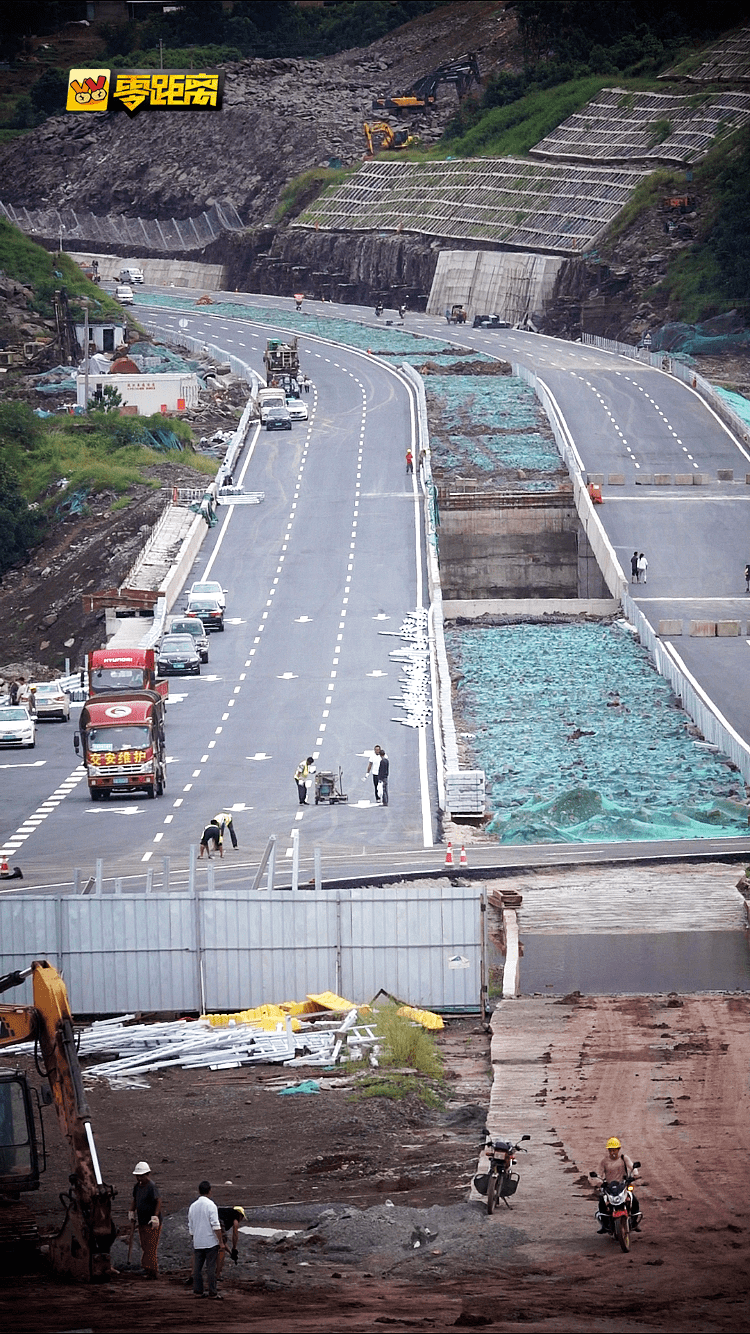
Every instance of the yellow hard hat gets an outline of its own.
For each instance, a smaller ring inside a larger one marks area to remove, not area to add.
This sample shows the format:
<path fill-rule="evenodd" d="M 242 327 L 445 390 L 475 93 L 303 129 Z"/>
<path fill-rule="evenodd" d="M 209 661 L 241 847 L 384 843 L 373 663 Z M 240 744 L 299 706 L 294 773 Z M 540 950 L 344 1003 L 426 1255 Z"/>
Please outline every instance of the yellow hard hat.
<path fill-rule="evenodd" d="M 609 1149 L 620 1149 L 621 1145 L 620 1141 L 616 1137 L 612 1137 L 607 1141 L 606 1148 Z"/>
<path fill-rule="evenodd" d="M 234 1212 L 244 1218 L 246 1217 L 244 1209 L 242 1206 L 234 1206 L 233 1209 Z"/>

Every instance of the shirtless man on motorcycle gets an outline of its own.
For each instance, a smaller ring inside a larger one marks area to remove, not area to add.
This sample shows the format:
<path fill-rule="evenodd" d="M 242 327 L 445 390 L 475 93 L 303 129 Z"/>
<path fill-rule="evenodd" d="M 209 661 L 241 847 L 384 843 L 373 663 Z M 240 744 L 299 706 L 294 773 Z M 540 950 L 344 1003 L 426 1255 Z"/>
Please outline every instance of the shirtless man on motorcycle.
<path fill-rule="evenodd" d="M 621 1143 L 617 1137 L 611 1137 L 607 1142 L 605 1155 L 599 1164 L 598 1175 L 604 1181 L 623 1181 L 626 1175 L 636 1177 L 640 1174 L 628 1155 L 624 1153 Z M 639 1232 L 641 1215 L 638 1201 L 634 1193 L 631 1193 L 631 1230 Z M 599 1211 L 603 1214 L 607 1212 L 605 1196 L 600 1192 L 599 1201 Z M 603 1220 L 598 1233 L 604 1234 L 608 1230 Z"/>

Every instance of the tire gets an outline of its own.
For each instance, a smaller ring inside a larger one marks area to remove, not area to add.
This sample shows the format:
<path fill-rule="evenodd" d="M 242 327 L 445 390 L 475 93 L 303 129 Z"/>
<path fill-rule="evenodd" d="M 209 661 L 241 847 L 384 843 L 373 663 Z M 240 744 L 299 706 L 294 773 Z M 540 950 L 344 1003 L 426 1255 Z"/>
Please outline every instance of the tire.
<path fill-rule="evenodd" d="M 628 1217 L 622 1218 L 615 1218 L 614 1225 L 615 1236 L 618 1241 L 623 1252 L 628 1252 L 630 1248 L 630 1227 Z"/>
<path fill-rule="evenodd" d="M 144 791 L 148 799 L 154 799 L 155 795 L 155 788 L 154 783 L 145 787 Z"/>
<path fill-rule="evenodd" d="M 487 1193 L 487 1214 L 492 1215 L 496 1203 L 499 1184 L 499 1175 L 493 1171 L 490 1174 Z"/>
<path fill-rule="evenodd" d="M 92 801 L 97 801 L 101 800 L 102 794 L 101 790 L 96 788 L 89 788 L 90 796 Z"/>

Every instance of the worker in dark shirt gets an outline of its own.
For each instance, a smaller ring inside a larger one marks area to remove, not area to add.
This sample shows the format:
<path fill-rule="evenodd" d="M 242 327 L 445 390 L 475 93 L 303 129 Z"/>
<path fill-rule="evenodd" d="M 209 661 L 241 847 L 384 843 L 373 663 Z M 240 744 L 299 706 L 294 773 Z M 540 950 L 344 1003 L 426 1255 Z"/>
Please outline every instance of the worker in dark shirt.
<path fill-rule="evenodd" d="M 231 1249 L 231 1256 L 236 1266 L 238 1262 L 238 1236 L 240 1222 L 245 1219 L 245 1211 L 241 1206 L 227 1207 L 218 1206 L 219 1221 L 226 1249 Z M 220 1250 L 217 1261 L 217 1279 L 220 1275 L 223 1267 L 226 1251 Z M 229 1246 L 228 1235 L 231 1230 L 231 1247 Z"/>

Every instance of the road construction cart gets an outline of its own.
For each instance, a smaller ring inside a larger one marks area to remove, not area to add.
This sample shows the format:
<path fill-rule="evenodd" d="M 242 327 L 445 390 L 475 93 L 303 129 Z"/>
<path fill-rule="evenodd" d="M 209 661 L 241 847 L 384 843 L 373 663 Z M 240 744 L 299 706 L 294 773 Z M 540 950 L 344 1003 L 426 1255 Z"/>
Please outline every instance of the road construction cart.
<path fill-rule="evenodd" d="M 348 803 L 348 795 L 343 792 L 342 787 L 343 772 L 340 766 L 337 774 L 332 771 L 316 771 L 315 776 L 315 805 L 325 802 L 331 804 Z"/>

